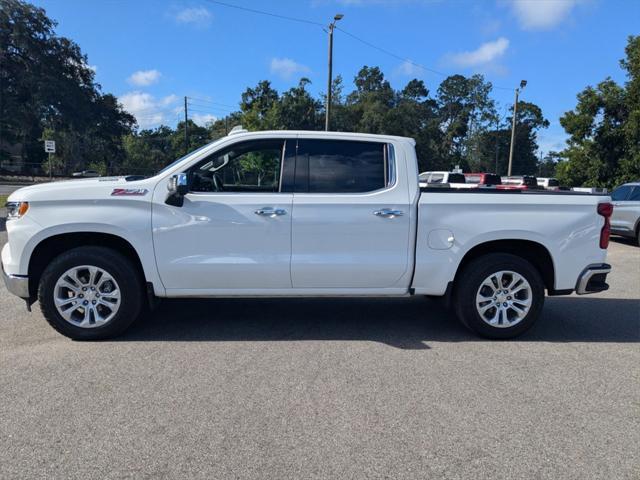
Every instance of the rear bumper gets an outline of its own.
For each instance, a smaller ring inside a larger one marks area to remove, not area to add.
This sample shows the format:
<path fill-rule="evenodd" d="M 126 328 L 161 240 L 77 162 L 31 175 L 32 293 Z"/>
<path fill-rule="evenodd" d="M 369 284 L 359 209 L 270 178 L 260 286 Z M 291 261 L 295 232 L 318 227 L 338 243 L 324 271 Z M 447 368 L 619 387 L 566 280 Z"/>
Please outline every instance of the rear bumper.
<path fill-rule="evenodd" d="M 604 263 L 602 264 L 590 265 L 582 271 L 578 279 L 575 290 L 578 295 L 581 295 L 600 292 L 608 290 L 609 286 L 606 282 L 606 278 L 612 267 L 608 264 Z"/>
<path fill-rule="evenodd" d="M 30 298 L 29 291 L 29 282 L 27 276 L 19 275 L 15 275 L 7 274 L 4 269 L 4 265 L 2 265 L 2 276 L 6 287 L 9 292 L 21 298 L 26 299 Z"/>

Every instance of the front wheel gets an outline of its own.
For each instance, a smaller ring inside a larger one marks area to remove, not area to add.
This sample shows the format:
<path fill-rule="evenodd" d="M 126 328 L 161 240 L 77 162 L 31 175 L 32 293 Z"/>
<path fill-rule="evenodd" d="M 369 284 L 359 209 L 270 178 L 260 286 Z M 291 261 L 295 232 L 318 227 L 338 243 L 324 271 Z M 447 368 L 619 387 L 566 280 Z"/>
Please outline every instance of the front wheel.
<path fill-rule="evenodd" d="M 488 254 L 474 260 L 466 266 L 459 276 L 459 282 L 456 287 L 454 300 L 456 313 L 464 325 L 484 337 L 498 339 L 513 338 L 523 333 L 531 327 L 539 317 L 544 303 L 545 295 L 544 283 L 538 270 L 527 261 L 517 256 L 509 254 Z"/>
<path fill-rule="evenodd" d="M 39 284 L 38 298 L 44 317 L 55 330 L 74 340 L 99 340 L 113 337 L 123 332 L 139 315 L 142 304 L 142 282 L 139 274 L 128 259 L 112 249 L 91 246 L 72 249 L 56 257 L 47 267 L 43 273 Z"/>

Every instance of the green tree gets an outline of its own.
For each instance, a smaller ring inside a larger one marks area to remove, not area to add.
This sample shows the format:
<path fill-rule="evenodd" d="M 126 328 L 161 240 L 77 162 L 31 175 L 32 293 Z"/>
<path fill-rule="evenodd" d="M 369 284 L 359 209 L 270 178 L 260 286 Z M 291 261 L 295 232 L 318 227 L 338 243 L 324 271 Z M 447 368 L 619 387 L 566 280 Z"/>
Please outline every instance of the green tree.
<path fill-rule="evenodd" d="M 60 159 L 60 163 L 69 166 L 92 163 L 102 164 L 107 169 L 122 160 L 123 152 L 120 137 L 131 130 L 136 120 L 121 109 L 112 95 L 103 95 L 94 80 L 94 73 L 79 46 L 69 39 L 57 36 L 54 31 L 56 23 L 47 17 L 44 10 L 19 0 L 0 0 L 0 154 L 5 158 L 12 154 L 17 155 L 22 163 L 40 164 L 46 157 L 41 143 L 43 131 L 56 132 L 56 138 L 72 141 L 74 145 L 60 145 L 61 155 L 74 155 Z"/>
<path fill-rule="evenodd" d="M 320 113 L 322 108 L 320 101 L 313 98 L 306 88 L 311 82 L 306 78 L 301 78 L 297 87 L 292 88 L 283 94 L 279 102 L 278 114 L 280 118 L 278 123 L 278 127 L 283 129 L 300 130 L 317 130 L 321 128 L 322 120 Z"/>
<path fill-rule="evenodd" d="M 443 156 L 448 156 L 451 164 L 455 163 L 467 168 L 477 154 L 479 135 L 488 128 L 491 123 L 495 123 L 496 114 L 495 102 L 489 97 L 492 87 L 491 82 L 485 82 L 483 75 L 474 75 L 468 78 L 461 75 L 453 75 L 445 79 L 440 85 L 437 92 L 438 112 L 440 127 L 443 134 L 440 148 Z"/>
<path fill-rule="evenodd" d="M 574 110 L 565 113 L 560 119 L 561 124 L 569 135 L 568 146 L 561 154 L 565 160 L 558 165 L 558 175 L 561 182 L 570 185 L 585 185 L 611 188 L 617 184 L 640 178 L 640 36 L 630 36 L 626 49 L 626 58 L 620 61 L 622 68 L 626 70 L 628 81 L 622 87 L 609 78 L 601 82 L 595 87 L 587 87 L 577 95 L 578 102 Z"/>
<path fill-rule="evenodd" d="M 242 114 L 243 125 L 250 130 L 266 130 L 279 128 L 280 124 L 280 115 L 279 104 L 280 98 L 278 92 L 272 88 L 270 82 L 265 80 L 260 82 L 255 88 L 247 88 L 243 94 L 240 106 Z"/>

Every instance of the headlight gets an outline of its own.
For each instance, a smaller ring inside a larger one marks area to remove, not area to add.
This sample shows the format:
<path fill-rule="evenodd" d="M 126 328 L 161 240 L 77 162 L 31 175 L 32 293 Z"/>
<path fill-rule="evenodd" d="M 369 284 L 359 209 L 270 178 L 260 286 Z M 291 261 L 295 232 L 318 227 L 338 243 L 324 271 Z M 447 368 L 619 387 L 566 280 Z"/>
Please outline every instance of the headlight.
<path fill-rule="evenodd" d="M 22 217 L 29 209 L 29 202 L 7 202 L 5 206 L 7 210 L 7 220 L 17 219 Z"/>

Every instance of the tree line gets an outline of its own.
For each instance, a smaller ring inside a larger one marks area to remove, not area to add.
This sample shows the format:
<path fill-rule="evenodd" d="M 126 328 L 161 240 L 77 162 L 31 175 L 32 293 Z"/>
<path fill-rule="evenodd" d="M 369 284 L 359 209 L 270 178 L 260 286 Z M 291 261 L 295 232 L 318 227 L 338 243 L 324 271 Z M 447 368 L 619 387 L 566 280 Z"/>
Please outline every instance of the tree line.
<path fill-rule="evenodd" d="M 241 125 L 250 130 L 281 129 L 321 130 L 324 126 L 325 96 L 313 96 L 309 90 L 310 80 L 303 77 L 294 88 L 279 93 L 267 79 L 243 91 L 237 110 L 202 127 L 187 119 L 188 146 L 185 141 L 183 120 L 173 127 L 164 125 L 151 129 L 139 129 L 134 116 L 124 110 L 113 95 L 103 92 L 86 57 L 76 43 L 55 33 L 56 23 L 41 9 L 20 0 L 0 0 L 0 170 L 17 165 L 21 173 L 48 172 L 48 161 L 43 149 L 43 139 L 56 139 L 57 149 L 52 162 L 54 172 L 64 174 L 85 169 L 95 169 L 104 174 L 151 174 L 182 155 L 226 134 L 230 126 Z M 492 94 L 493 86 L 480 75 L 452 75 L 443 80 L 435 91 L 430 91 L 422 80 L 412 79 L 402 89 L 395 90 L 377 66 L 362 66 L 349 89 L 339 75 L 332 84 L 331 130 L 399 135 L 414 137 L 421 170 L 449 170 L 457 165 L 465 171 L 482 171 L 506 174 L 509 152 L 512 120 L 509 115 L 501 116 Z M 540 107 L 530 102 L 518 102 L 513 173 L 557 177 L 566 185 L 610 186 L 640 177 L 640 37 L 631 36 L 621 65 L 627 74 L 627 82 L 622 86 L 609 79 L 580 93 L 575 109 L 562 115 L 560 122 L 570 136 L 567 147 L 562 152 L 552 152 L 542 159 L 537 156 L 539 131 L 550 125 Z"/>

